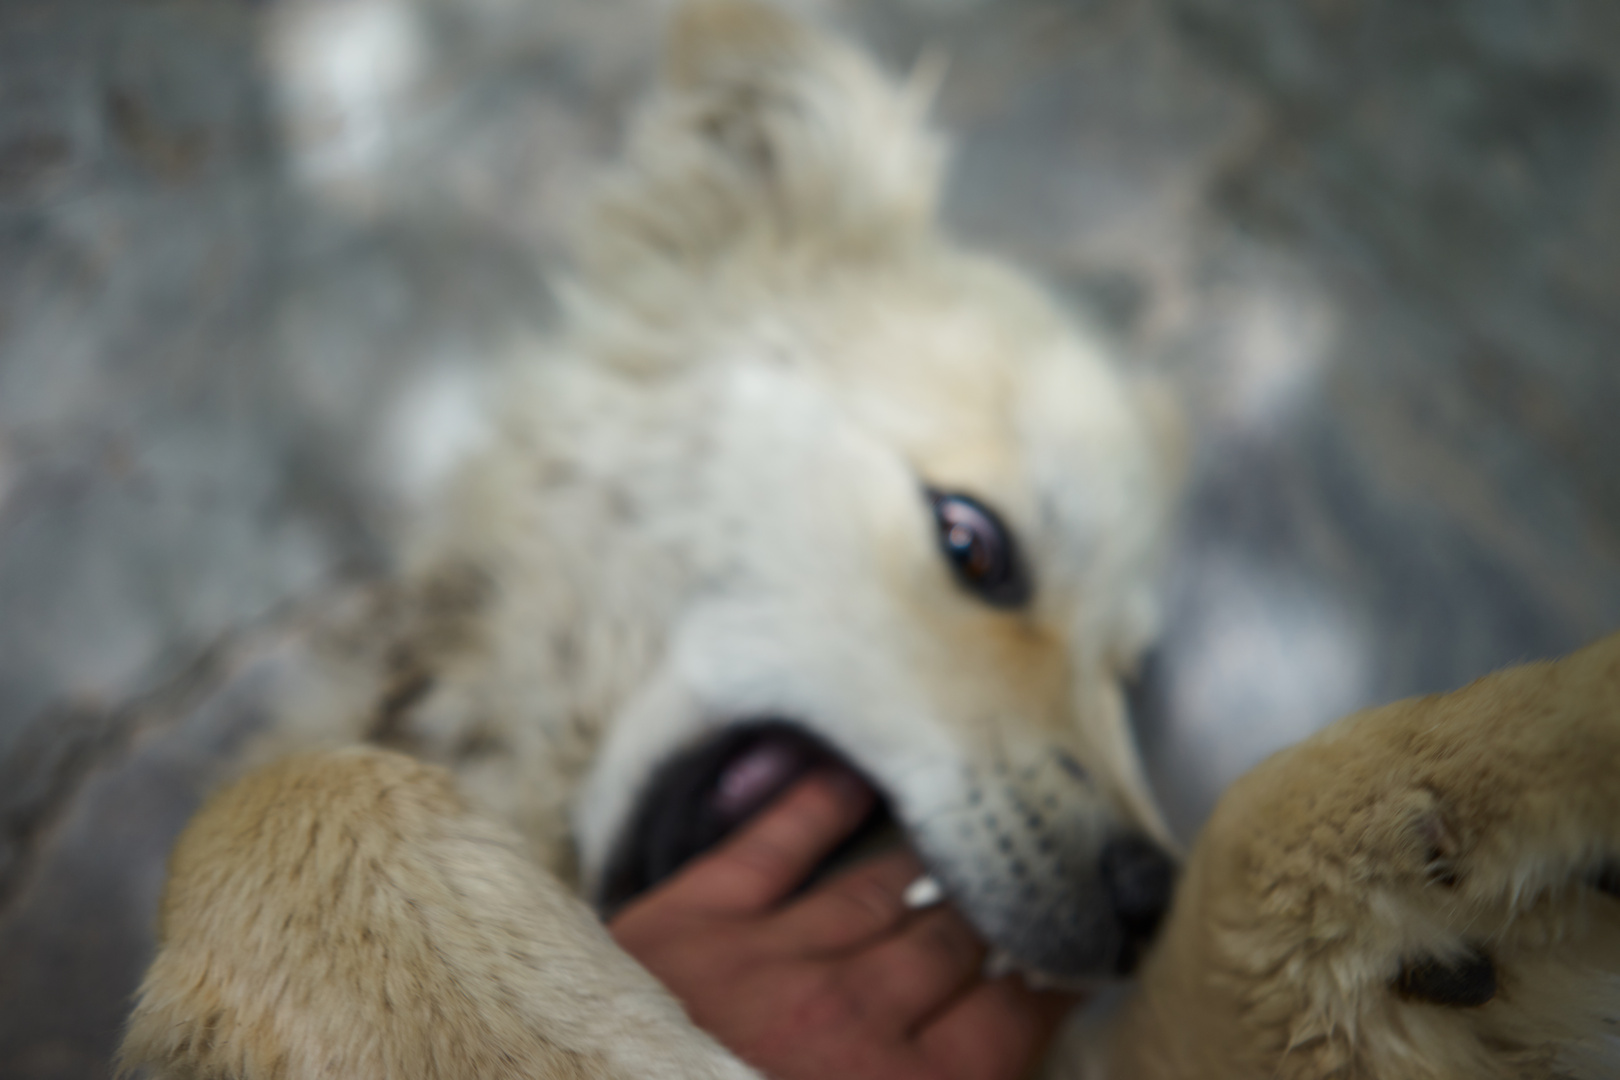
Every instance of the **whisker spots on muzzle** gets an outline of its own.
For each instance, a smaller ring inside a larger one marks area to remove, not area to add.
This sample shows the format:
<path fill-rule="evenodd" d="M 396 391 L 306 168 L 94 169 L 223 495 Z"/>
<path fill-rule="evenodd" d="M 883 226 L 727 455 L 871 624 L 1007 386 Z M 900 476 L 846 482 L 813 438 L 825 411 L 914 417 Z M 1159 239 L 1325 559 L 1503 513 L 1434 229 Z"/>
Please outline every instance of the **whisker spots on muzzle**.
<path fill-rule="evenodd" d="M 1076 782 L 1083 783 L 1089 783 L 1091 778 L 1089 772 L 1074 755 L 1065 750 L 1059 749 L 1053 751 L 1053 758 L 1061 769 Z"/>

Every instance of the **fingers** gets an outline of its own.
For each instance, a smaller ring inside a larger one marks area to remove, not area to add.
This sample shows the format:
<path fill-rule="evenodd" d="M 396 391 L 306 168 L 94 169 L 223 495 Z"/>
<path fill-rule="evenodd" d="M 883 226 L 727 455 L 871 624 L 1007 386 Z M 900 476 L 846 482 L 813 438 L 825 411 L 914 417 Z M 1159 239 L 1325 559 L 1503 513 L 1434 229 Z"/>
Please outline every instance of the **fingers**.
<path fill-rule="evenodd" d="M 764 912 L 798 887 L 818 863 L 855 829 L 872 809 L 876 796 L 851 774 L 830 769 L 818 771 L 798 782 L 716 851 L 692 863 L 669 883 L 665 897 L 670 902 L 715 913 L 746 915 Z"/>
<path fill-rule="evenodd" d="M 921 1054 L 951 1077 L 970 1077 L 976 1080 L 1011 1080 L 1026 1075 L 1062 1021 L 1079 1002 L 1074 996 L 1030 990 L 1017 976 L 1010 976 L 976 986 L 928 1024 L 916 1037 Z"/>
<path fill-rule="evenodd" d="M 919 1026 L 977 979 L 987 951 L 967 922 L 950 907 L 937 907 L 918 914 L 897 933 L 849 959 L 843 971 L 844 986 L 870 1016 L 881 1023 L 908 1031 Z"/>
<path fill-rule="evenodd" d="M 817 888 L 782 912 L 777 918 L 779 938 L 804 955 L 837 953 L 863 946 L 899 926 L 911 912 L 904 901 L 905 888 L 924 871 L 919 860 L 908 851 L 896 851 L 870 859 Z"/>

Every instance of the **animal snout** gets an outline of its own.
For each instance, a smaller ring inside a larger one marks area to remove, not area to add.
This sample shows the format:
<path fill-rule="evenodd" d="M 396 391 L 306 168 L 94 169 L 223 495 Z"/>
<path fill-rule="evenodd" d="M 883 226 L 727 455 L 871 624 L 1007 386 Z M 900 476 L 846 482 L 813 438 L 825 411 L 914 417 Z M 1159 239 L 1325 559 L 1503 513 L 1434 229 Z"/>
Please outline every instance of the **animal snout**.
<path fill-rule="evenodd" d="M 1120 962 L 1120 974 L 1126 974 L 1135 967 L 1145 946 L 1152 940 L 1170 904 L 1176 875 L 1176 865 L 1170 854 L 1151 841 L 1138 836 L 1123 836 L 1109 840 L 1100 854 L 1100 877 L 1118 922 L 1125 932 L 1126 941 Z"/>

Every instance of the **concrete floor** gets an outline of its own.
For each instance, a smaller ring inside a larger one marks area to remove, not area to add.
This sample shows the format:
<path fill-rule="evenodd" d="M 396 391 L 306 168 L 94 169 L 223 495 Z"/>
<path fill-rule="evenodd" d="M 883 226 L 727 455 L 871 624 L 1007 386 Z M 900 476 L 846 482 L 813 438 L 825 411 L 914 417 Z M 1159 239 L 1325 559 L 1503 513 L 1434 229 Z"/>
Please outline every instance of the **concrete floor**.
<path fill-rule="evenodd" d="M 298 603 L 378 565 L 379 460 L 405 388 L 420 376 L 453 380 L 516 330 L 545 323 L 547 275 L 594 167 L 610 155 L 655 56 L 659 8 L 648 0 L 0 0 L 0 1075 L 33 1078 L 100 1077 L 146 955 L 164 851 L 219 762 L 255 723 L 258 690 L 296 660 Z M 946 214 L 961 235 L 1034 265 L 1182 391 L 1196 430 L 1194 484 L 1172 573 L 1170 629 L 1138 695 L 1145 746 L 1176 827 L 1190 833 L 1224 783 L 1268 751 L 1357 706 L 1456 685 L 1505 662 L 1563 652 L 1620 624 L 1620 7 L 1603 0 L 1252 0 L 854 0 L 819 6 L 899 68 L 933 45 L 952 60 L 937 111 L 960 140 Z"/>

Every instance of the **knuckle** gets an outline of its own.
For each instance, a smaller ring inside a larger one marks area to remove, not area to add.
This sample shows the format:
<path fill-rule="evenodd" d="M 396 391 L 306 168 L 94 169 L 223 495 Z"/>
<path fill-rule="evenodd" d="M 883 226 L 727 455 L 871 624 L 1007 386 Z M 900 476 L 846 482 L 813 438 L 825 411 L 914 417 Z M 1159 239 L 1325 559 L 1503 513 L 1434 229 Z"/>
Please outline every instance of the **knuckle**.
<path fill-rule="evenodd" d="M 975 963 L 980 949 L 978 940 L 968 926 L 958 917 L 949 914 L 942 917 L 927 920 L 921 927 L 923 944 L 928 949 L 955 966 L 968 967 Z"/>
<path fill-rule="evenodd" d="M 870 876 L 861 876 L 848 883 L 839 895 L 852 917 L 857 918 L 864 924 L 882 927 L 898 921 L 905 912 L 900 898 L 887 888 L 884 882 Z"/>
<path fill-rule="evenodd" d="M 736 846 L 731 853 L 734 863 L 745 871 L 762 878 L 773 880 L 793 873 L 797 863 L 791 852 L 777 840 L 764 837 L 755 837 Z"/>
<path fill-rule="evenodd" d="M 844 1031 L 857 1027 L 865 1021 L 866 1014 L 859 997 L 851 991 L 843 979 L 829 978 L 819 982 L 807 991 L 787 1016 L 786 1028 L 800 1035 Z"/>
<path fill-rule="evenodd" d="M 842 808 L 835 795 L 820 784 L 802 785 L 793 798 L 785 803 L 789 821 L 798 838 L 806 842 L 838 829 L 842 820 Z"/>

